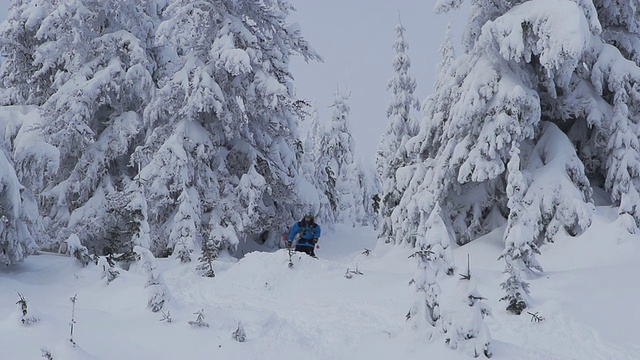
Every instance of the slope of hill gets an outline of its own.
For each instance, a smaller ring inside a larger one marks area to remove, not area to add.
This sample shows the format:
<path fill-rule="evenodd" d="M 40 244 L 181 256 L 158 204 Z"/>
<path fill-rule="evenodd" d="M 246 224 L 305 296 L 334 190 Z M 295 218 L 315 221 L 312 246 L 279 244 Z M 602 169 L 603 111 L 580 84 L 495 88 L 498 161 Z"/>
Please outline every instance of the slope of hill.
<path fill-rule="evenodd" d="M 415 296 L 408 285 L 416 269 L 411 249 L 380 244 L 368 256 L 362 251 L 376 247 L 373 229 L 340 226 L 322 236 L 318 260 L 297 254 L 292 257 L 295 266 L 288 268 L 289 255 L 286 250 L 249 253 L 239 260 L 229 257 L 216 263 L 216 278 L 202 278 L 195 271 L 195 263 L 184 265 L 173 259 L 160 259 L 160 266 L 172 297 L 167 307 L 173 322 L 160 321 L 163 315 L 148 310 L 144 274 L 137 270 L 120 271 L 120 276 L 108 285 L 97 265 L 81 268 L 74 259 L 60 256 L 31 256 L 24 263 L 0 270 L 0 347 L 3 359 L 38 359 L 44 347 L 56 359 L 181 359 L 188 355 L 190 359 L 424 359 L 426 354 L 435 359 L 468 359 L 469 355 L 448 348 L 440 334 L 429 342 L 422 331 L 410 330 L 404 317 Z M 635 285 L 640 269 L 640 243 L 638 237 L 619 233 L 607 217 L 600 217 L 586 234 L 578 238 L 562 237 L 553 244 L 543 246 L 539 259 L 547 272 L 530 283 L 535 306 L 528 310 L 544 318 L 541 322 L 532 321 L 531 315 L 513 316 L 504 311 L 505 304 L 501 302 L 502 261 L 497 261 L 501 248 L 501 235 L 495 232 L 455 250 L 458 272 L 464 272 L 470 253 L 471 272 L 494 315 L 485 319 L 493 338 L 493 359 L 639 359 L 640 355 L 637 326 L 640 322 L 640 289 Z M 458 275 L 440 281 L 443 292 L 443 312 L 453 301 Z M 29 312 L 41 321 L 27 326 L 20 323 L 21 313 L 17 291 L 27 299 Z M 77 294 L 73 337 L 76 347 L 70 345 L 71 297 Z M 208 327 L 189 326 L 201 309 Z M 231 335 L 240 325 L 246 332 L 246 342 L 235 341 Z M 348 269 L 352 271 L 352 279 L 344 277 Z"/>

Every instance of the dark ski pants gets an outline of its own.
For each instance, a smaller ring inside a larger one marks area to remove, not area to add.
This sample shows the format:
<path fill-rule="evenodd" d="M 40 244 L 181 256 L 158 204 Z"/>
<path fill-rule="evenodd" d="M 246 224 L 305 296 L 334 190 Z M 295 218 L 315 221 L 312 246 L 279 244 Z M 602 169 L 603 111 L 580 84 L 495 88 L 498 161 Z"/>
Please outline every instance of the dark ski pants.
<path fill-rule="evenodd" d="M 294 251 L 306 253 L 308 255 L 315 257 L 315 253 L 314 252 L 315 246 L 312 246 L 297 244 Z"/>

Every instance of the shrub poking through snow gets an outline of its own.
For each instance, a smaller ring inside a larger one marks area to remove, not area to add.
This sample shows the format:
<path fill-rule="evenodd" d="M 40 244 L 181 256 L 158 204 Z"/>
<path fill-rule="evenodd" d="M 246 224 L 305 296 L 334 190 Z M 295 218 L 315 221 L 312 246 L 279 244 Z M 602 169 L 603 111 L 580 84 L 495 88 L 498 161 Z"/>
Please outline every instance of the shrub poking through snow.
<path fill-rule="evenodd" d="M 75 297 L 69 298 L 72 303 L 72 312 L 70 324 L 70 336 L 69 340 L 71 344 L 75 347 L 76 345 L 75 340 L 74 342 L 73 336 L 75 320 L 75 306 L 77 298 L 77 294 L 73 296 Z"/>
<path fill-rule="evenodd" d="M 27 301 L 26 299 L 22 294 L 18 293 L 19 299 L 19 300 L 15 303 L 19 305 L 20 310 L 22 314 L 21 319 L 21 323 L 24 325 L 29 325 L 37 322 L 41 319 L 33 314 L 29 314 L 28 309 Z"/>
<path fill-rule="evenodd" d="M 171 314 L 170 316 L 170 311 L 167 311 L 166 313 L 162 310 L 159 311 L 162 313 L 162 319 L 161 317 L 160 321 L 165 321 L 169 323 L 173 322 L 172 321 Z"/>
<path fill-rule="evenodd" d="M 82 266 L 87 266 L 91 259 L 87 248 L 81 244 L 81 242 L 77 235 L 71 234 L 66 241 L 67 245 L 67 253 L 79 260 Z"/>
<path fill-rule="evenodd" d="M 42 357 L 48 360 L 54 360 L 54 358 L 51 352 L 47 349 L 43 347 L 42 349 L 41 347 Z"/>
<path fill-rule="evenodd" d="M 347 268 L 345 276 L 345 278 L 350 279 L 354 276 L 352 275 L 365 275 L 358 269 L 358 265 L 356 263 L 356 268 L 355 270 L 351 270 L 348 268 Z"/>
<path fill-rule="evenodd" d="M 541 322 L 545 320 L 545 318 L 537 314 L 539 313 L 537 312 L 534 313 L 528 312 L 527 313 L 532 316 L 531 321 L 532 322 Z"/>
<path fill-rule="evenodd" d="M 106 280 L 108 285 L 110 283 L 117 278 L 120 273 L 113 265 L 109 262 L 107 258 L 103 256 L 99 258 L 97 266 L 101 268 L 102 272 L 102 278 Z"/>
<path fill-rule="evenodd" d="M 204 309 L 201 309 L 201 310 L 194 313 L 197 317 L 195 321 L 189 321 L 188 324 L 195 327 L 209 327 L 208 323 L 204 321 L 205 316 L 204 315 Z"/>
<path fill-rule="evenodd" d="M 246 339 L 246 334 L 241 322 L 238 322 L 238 324 L 237 328 L 232 334 L 233 339 L 239 342 L 244 342 Z"/>

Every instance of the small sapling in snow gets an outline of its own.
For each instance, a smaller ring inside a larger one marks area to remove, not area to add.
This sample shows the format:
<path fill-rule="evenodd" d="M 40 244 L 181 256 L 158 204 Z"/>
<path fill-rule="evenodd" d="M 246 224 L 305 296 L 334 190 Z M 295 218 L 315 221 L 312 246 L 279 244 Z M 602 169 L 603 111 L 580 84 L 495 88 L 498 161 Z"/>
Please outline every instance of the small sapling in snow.
<path fill-rule="evenodd" d="M 241 322 L 238 322 L 238 324 L 237 328 L 232 334 L 233 339 L 239 342 L 244 342 L 246 339 L 246 334 Z"/>
<path fill-rule="evenodd" d="M 204 321 L 205 316 L 204 315 L 204 309 L 201 310 L 196 312 L 193 314 L 197 315 L 197 319 L 194 321 L 189 321 L 188 324 L 195 327 L 209 327 L 208 323 Z"/>
<path fill-rule="evenodd" d="M 531 321 L 532 322 L 541 322 L 545 320 L 545 318 L 537 314 L 539 313 L 537 312 L 534 313 L 528 312 L 527 313 L 532 316 Z"/>
<path fill-rule="evenodd" d="M 21 293 L 17 292 L 19 299 L 16 303 L 20 306 L 21 314 L 22 312 L 21 323 L 24 325 L 29 325 L 35 323 L 39 321 L 38 317 L 33 315 L 29 315 L 28 310 L 27 301 L 26 299 Z"/>
<path fill-rule="evenodd" d="M 54 358 L 51 352 L 47 349 L 43 347 L 42 349 L 41 347 L 42 357 L 48 360 L 54 360 Z"/>
<path fill-rule="evenodd" d="M 75 322 L 75 306 L 77 298 L 77 294 L 73 296 L 75 297 L 69 298 L 72 303 L 72 312 L 70 324 L 70 336 L 69 340 L 74 347 L 77 345 L 73 339 L 74 326 Z"/>
<path fill-rule="evenodd" d="M 351 270 L 348 268 L 347 268 L 345 276 L 345 278 L 350 279 L 352 278 L 354 274 L 357 275 L 364 275 L 363 273 L 359 271 L 358 266 L 356 263 L 356 268 L 355 270 Z"/>
<path fill-rule="evenodd" d="M 162 314 L 162 319 L 161 317 L 160 321 L 165 321 L 171 324 L 172 320 L 170 316 L 170 311 L 167 311 L 166 313 L 162 310 L 160 308 L 160 310 Z"/>

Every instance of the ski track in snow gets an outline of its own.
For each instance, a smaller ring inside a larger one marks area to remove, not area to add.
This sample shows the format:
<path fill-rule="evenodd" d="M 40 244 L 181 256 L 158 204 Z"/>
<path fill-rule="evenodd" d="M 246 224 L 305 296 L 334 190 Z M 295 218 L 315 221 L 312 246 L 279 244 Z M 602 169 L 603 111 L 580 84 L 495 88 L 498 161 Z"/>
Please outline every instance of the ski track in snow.
<path fill-rule="evenodd" d="M 2 359 L 40 359 L 42 346 L 50 350 L 55 359 L 172 359 L 188 357 L 192 359 L 371 359 L 424 359 L 427 354 L 434 359 L 468 359 L 467 354 L 446 348 L 440 335 L 428 342 L 423 334 L 408 329 L 403 318 L 413 300 L 412 289 L 407 285 L 415 270 L 415 263 L 407 259 L 411 249 L 380 244 L 368 257 L 361 251 L 375 247 L 375 233 L 370 229 L 339 227 L 334 231 L 327 231 L 321 240 L 317 260 L 298 253 L 293 256 L 294 268 L 288 268 L 289 255 L 286 250 L 250 253 L 235 263 L 229 260 L 218 262 L 214 279 L 199 277 L 194 270 L 197 263 L 178 264 L 175 259 L 160 259 L 163 275 L 172 295 L 169 307 L 173 323 L 158 322 L 161 316 L 146 309 L 145 275 L 134 271 L 121 271 L 120 277 L 108 285 L 95 265 L 80 269 L 73 259 L 56 256 L 33 256 L 17 266 L 0 270 L 0 347 L 3 351 Z M 620 304 L 599 308 L 600 303 L 616 296 L 616 282 L 610 281 L 622 271 L 630 274 L 621 280 L 632 282 L 640 267 L 631 261 L 614 266 L 615 254 L 602 260 L 601 268 L 588 268 L 586 259 L 562 260 L 563 256 L 575 253 L 573 239 L 546 246 L 548 272 L 531 282 L 534 304 L 530 310 L 546 318 L 541 322 L 532 322 L 530 315 L 514 316 L 506 313 L 500 298 L 501 263 L 495 260 L 500 253 L 499 234 L 492 234 L 455 250 L 458 273 L 466 267 L 467 253 L 471 254 L 472 273 L 478 280 L 478 289 L 494 313 L 486 319 L 493 338 L 493 359 L 544 360 L 636 360 L 640 358 L 640 350 L 633 340 L 639 312 L 628 308 L 637 303 L 638 290 L 623 291 Z M 28 326 L 21 326 L 16 291 L 23 293 L 29 302 L 30 312 L 39 315 L 41 322 Z M 592 247 L 619 245 L 630 261 L 639 254 L 638 245 L 615 239 L 609 243 L 587 242 Z M 75 339 L 78 346 L 73 349 L 68 341 L 71 306 L 69 298 L 77 293 Z M 195 328 L 188 325 L 202 308 L 209 327 Z M 241 321 L 248 340 L 240 344 L 230 337 Z M 356 269 L 364 274 L 345 279 L 346 268 Z M 455 276 L 441 281 L 444 290 L 456 282 Z M 577 255 L 594 256 L 588 249 Z M 609 334 L 608 326 L 618 326 Z"/>

